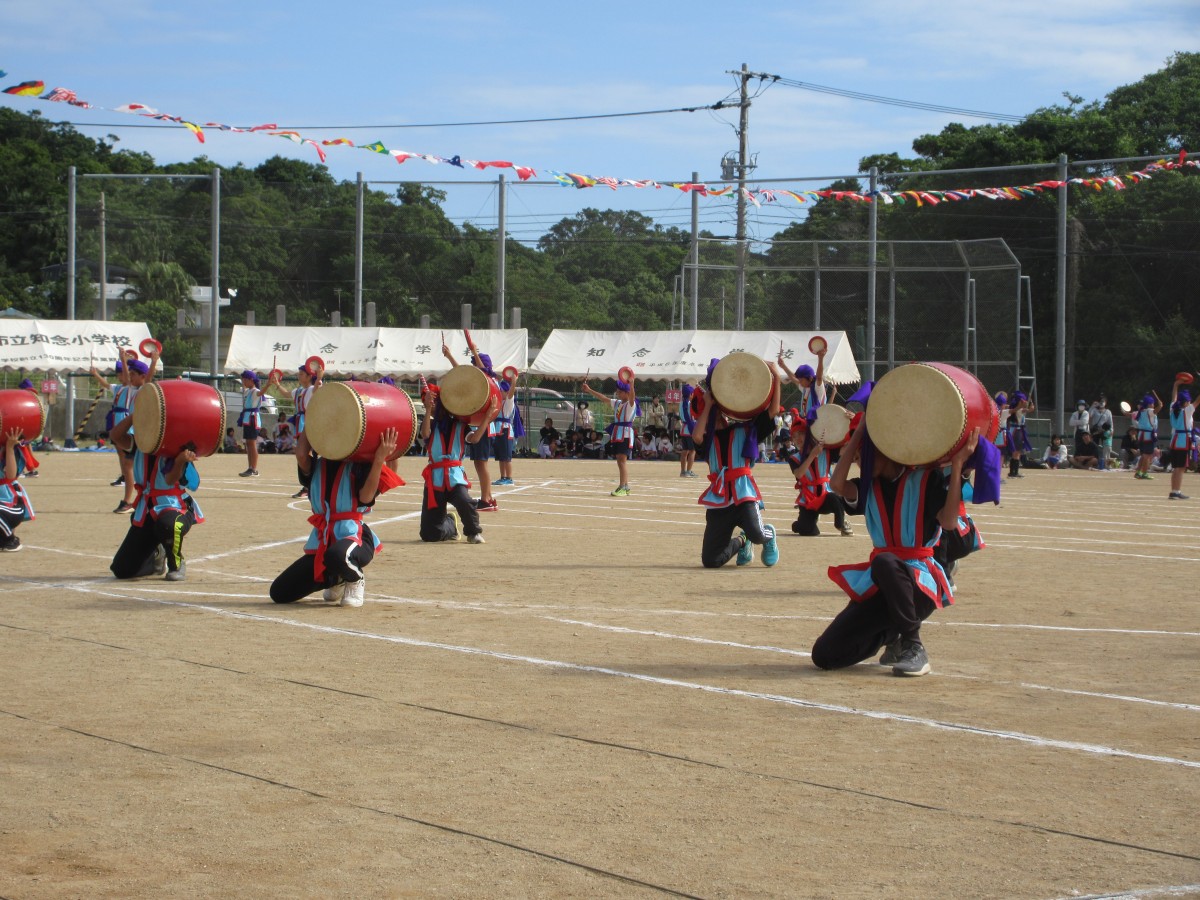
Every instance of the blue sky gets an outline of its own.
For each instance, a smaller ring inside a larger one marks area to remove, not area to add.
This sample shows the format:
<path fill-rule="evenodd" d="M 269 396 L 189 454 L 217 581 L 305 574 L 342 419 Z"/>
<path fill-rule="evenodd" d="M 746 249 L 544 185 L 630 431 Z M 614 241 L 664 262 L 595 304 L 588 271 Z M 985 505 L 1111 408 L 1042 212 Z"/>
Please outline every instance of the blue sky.
<path fill-rule="evenodd" d="M 212 0 L 202 4 L 145 0 L 0 0 L 0 69 L 4 86 L 37 78 L 108 109 L 135 101 L 193 121 L 248 126 L 271 122 L 317 139 L 341 137 L 417 152 L 516 163 L 546 169 L 661 182 L 719 178 L 721 156 L 736 149 L 737 110 L 538 124 L 392 129 L 384 126 L 603 114 L 705 105 L 736 96 L 735 70 L 742 66 L 796 80 L 926 103 L 1019 115 L 1063 101 L 1064 90 L 1092 101 L 1161 67 L 1172 52 L 1200 47 L 1200 4 L 1193 0 L 1087 0 L 972 2 L 858 0 L 768 4 L 643 2 L 474 4 Z M 748 134 L 761 179 L 848 175 L 866 153 L 911 153 L 912 139 L 958 120 L 970 126 L 983 120 L 886 106 L 777 85 L 753 99 Z M 254 165 L 275 154 L 316 162 L 314 149 L 276 138 L 207 129 L 205 146 L 181 127 L 117 128 L 113 124 L 144 124 L 138 117 L 0 95 L 3 105 L 72 122 L 92 138 L 116 133 L 121 148 L 144 151 L 163 163 L 205 156 L 219 165 Z M 587 206 L 639 210 L 665 224 L 689 227 L 690 199 L 677 189 L 577 189 L 529 185 L 508 191 L 508 229 L 515 238 L 533 241 L 553 224 Z M 401 166 L 385 155 L 337 147 L 327 149 L 331 175 L 352 181 L 360 170 L 371 183 L 407 179 L 493 182 L 481 185 L 441 185 L 451 219 L 496 226 L 495 176 L 412 159 Z M 805 213 L 789 202 L 750 211 L 749 234 L 764 239 Z M 735 204 L 726 198 L 700 202 L 702 228 L 732 235 Z"/>

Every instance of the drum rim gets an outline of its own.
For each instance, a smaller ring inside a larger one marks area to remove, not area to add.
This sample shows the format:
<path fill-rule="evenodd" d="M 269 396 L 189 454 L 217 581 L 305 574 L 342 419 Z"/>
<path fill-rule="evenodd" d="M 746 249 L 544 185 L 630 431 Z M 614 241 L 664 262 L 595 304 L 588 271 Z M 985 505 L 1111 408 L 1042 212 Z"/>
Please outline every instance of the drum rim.
<path fill-rule="evenodd" d="M 38 404 L 40 413 L 39 422 L 39 431 L 37 435 L 32 437 L 26 436 L 22 439 L 31 441 L 38 440 L 45 432 L 47 422 L 49 413 L 48 406 L 42 402 L 41 397 L 36 394 L 32 395 Z M 0 408 L 0 447 L 4 447 L 7 441 L 4 435 L 5 427 L 3 421 L 3 410 Z M 24 394 L 33 394 L 29 391 L 21 390 L 20 392 Z M 20 389 L 10 389 L 16 391 Z"/>
<path fill-rule="evenodd" d="M 140 438 L 142 434 L 134 427 L 135 444 L 141 452 L 151 455 L 158 454 L 165 438 L 166 422 L 165 396 L 161 386 L 158 382 L 152 382 L 139 390 L 137 397 L 141 396 L 146 387 L 151 388 L 158 413 L 158 419 L 155 439 L 150 449 L 143 448 Z M 135 408 L 129 412 L 132 419 L 136 408 L 136 397 L 135 399 Z"/>
<path fill-rule="evenodd" d="M 407 445 L 402 449 L 397 443 L 396 454 L 388 458 L 390 460 L 397 459 L 408 454 L 412 447 L 416 439 L 418 426 L 415 405 L 412 399 L 407 392 L 398 388 L 395 388 L 408 404 L 410 415 L 409 419 L 413 426 L 409 430 L 409 439 Z"/>
<path fill-rule="evenodd" d="M 953 387 L 962 404 L 963 414 L 963 423 L 960 427 L 958 434 L 950 446 L 957 446 L 962 440 L 966 433 L 966 428 L 970 415 L 970 408 L 966 397 L 957 381 L 950 377 L 949 373 L 943 369 L 944 364 L 940 364 L 921 361 L 903 365 L 893 369 L 878 382 L 882 384 L 887 375 L 914 367 L 920 367 L 935 371 L 948 383 Z M 913 463 L 900 463 L 907 466 L 927 466 L 932 465 L 938 461 L 939 457 L 928 461 Z M 872 405 L 868 403 L 864 417 L 864 423 L 869 432 Z M 877 447 L 879 443 L 877 433 L 875 440 Z"/>
<path fill-rule="evenodd" d="M 728 417 L 737 419 L 748 420 L 755 417 L 760 412 L 770 406 L 772 392 L 774 388 L 774 379 L 766 362 L 756 355 L 745 351 L 733 351 L 720 359 L 709 382 L 709 394 L 714 402 Z M 721 401 L 717 394 L 714 382 L 722 363 L 734 357 L 743 357 L 754 360 L 760 363 L 768 378 L 768 389 L 765 403 L 753 411 L 742 409 L 737 410 L 731 409 Z"/>
<path fill-rule="evenodd" d="M 332 457 L 323 457 L 330 459 L 347 459 L 361 448 L 366 434 L 366 410 L 361 394 L 344 382 L 333 382 L 322 385 L 322 390 L 329 388 L 341 389 L 351 396 L 358 408 L 359 427 L 357 437 L 348 453 L 342 456 Z"/>

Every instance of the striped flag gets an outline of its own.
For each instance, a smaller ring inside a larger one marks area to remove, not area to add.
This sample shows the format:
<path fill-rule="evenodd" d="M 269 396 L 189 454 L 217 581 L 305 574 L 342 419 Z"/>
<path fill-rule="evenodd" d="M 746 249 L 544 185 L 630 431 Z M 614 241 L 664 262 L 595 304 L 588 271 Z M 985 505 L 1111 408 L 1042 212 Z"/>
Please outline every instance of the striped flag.
<path fill-rule="evenodd" d="M 56 87 L 41 98 L 45 100 L 55 102 L 65 102 L 71 105 L 82 108 L 91 108 L 90 104 L 84 101 L 79 100 L 75 92 L 66 88 Z"/>
<path fill-rule="evenodd" d="M 4 89 L 3 93 L 16 96 L 37 96 L 41 94 L 45 88 L 44 81 L 26 81 L 14 86 Z"/>

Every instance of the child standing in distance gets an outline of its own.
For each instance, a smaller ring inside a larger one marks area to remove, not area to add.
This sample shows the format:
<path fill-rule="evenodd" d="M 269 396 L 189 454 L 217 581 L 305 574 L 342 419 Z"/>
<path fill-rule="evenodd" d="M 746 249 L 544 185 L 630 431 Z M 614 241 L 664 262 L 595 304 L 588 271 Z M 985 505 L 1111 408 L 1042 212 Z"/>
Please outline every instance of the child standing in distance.
<path fill-rule="evenodd" d="M 370 463 L 357 463 L 344 460 L 329 460 L 316 456 L 299 459 L 302 472 L 310 477 L 309 498 L 313 514 L 308 520 L 313 526 L 302 556 L 277 576 L 269 589 L 274 603 L 291 603 L 324 589 L 323 600 L 349 607 L 361 607 L 364 601 L 365 581 L 363 570 L 381 549 L 381 542 L 362 519 L 372 508 L 379 494 L 403 483 L 385 462 L 398 446 L 397 429 L 388 429 L 381 436 L 379 445 Z"/>
<path fill-rule="evenodd" d="M 291 419 L 293 441 L 291 449 L 298 461 L 297 476 L 301 485 L 299 490 L 292 495 L 292 499 L 302 499 L 308 497 L 308 489 L 298 462 L 302 457 L 307 458 L 311 451 L 305 432 L 307 408 L 317 387 L 319 387 L 322 372 L 318 369 L 316 375 L 310 372 L 307 365 L 301 365 L 297 370 L 298 386 L 291 390 L 291 400 L 295 411 Z M 281 377 L 277 377 L 273 374 L 268 383 L 268 392 L 272 389 L 282 390 Z"/>
<path fill-rule="evenodd" d="M 1181 492 L 1183 477 L 1189 462 L 1189 457 L 1193 446 L 1192 441 L 1195 408 L 1189 391 L 1180 389 L 1181 384 L 1190 383 L 1178 380 L 1174 383 L 1170 411 L 1170 419 L 1172 430 L 1172 436 L 1170 444 L 1171 488 L 1168 499 L 1189 499 Z"/>
<path fill-rule="evenodd" d="M 1031 452 L 1033 448 L 1029 440 L 1026 425 L 1026 414 L 1035 409 L 1026 394 L 1017 390 L 1011 397 L 1012 407 L 1007 418 L 1006 429 L 1006 444 L 1009 457 L 1009 478 L 1023 477 L 1020 471 L 1021 460 L 1025 452 Z"/>
<path fill-rule="evenodd" d="M 472 544 L 484 544 L 478 512 L 468 493 L 470 483 L 462 464 L 468 445 L 485 438 L 487 425 L 499 410 L 494 397 L 486 420 L 475 430 L 451 415 L 440 405 L 437 386 L 430 386 L 423 397 L 426 413 L 421 426 L 421 439 L 427 448 L 428 463 L 422 473 L 425 483 L 425 499 L 421 511 L 420 539 L 427 542 L 457 541 L 465 537 Z"/>
<path fill-rule="evenodd" d="M 921 622 L 937 609 L 953 603 L 953 595 L 943 568 L 933 556 L 943 530 L 957 528 L 963 467 L 978 445 L 979 429 L 975 429 L 962 449 L 953 455 L 948 480 L 938 467 L 907 467 L 885 456 L 868 441 L 861 460 L 862 478 L 849 479 L 849 470 L 866 438 L 865 421 L 844 447 L 829 486 L 844 499 L 848 512 L 864 515 L 875 548 L 867 563 L 830 567 L 828 576 L 848 594 L 850 601 L 812 646 L 812 662 L 822 670 L 852 666 L 888 646 L 879 663 L 892 666 L 894 675 L 921 676 L 930 672 L 928 657 L 920 638 Z"/>
<path fill-rule="evenodd" d="M 240 477 L 259 477 L 257 466 L 259 456 L 258 445 L 259 429 L 261 425 L 261 412 L 263 397 L 259 376 L 251 370 L 246 370 L 240 375 L 243 397 L 243 408 L 238 417 L 238 424 L 241 428 L 247 454 L 248 468 L 240 473 Z"/>
<path fill-rule="evenodd" d="M 131 432 L 132 419 L 127 418 L 115 427 L 111 435 L 115 447 L 133 453 L 133 482 L 138 492 L 129 529 L 110 566 L 115 577 L 122 579 L 165 574 L 168 581 L 184 581 L 187 568 L 182 553 L 183 539 L 193 525 L 204 521 L 203 514 L 191 495 L 199 487 L 199 476 L 194 464 L 196 454 L 189 444 L 174 457 L 143 454 L 134 444 Z"/>
<path fill-rule="evenodd" d="M 610 399 L 590 386 L 586 380 L 581 383 L 580 388 L 597 399 L 611 404 L 614 417 L 611 435 L 612 450 L 618 466 L 619 484 L 609 495 L 616 497 L 629 496 L 628 459 L 634 454 L 636 439 L 634 424 L 637 408 L 635 382 L 635 374 L 630 370 L 629 381 L 617 380 L 616 385 L 616 393 L 614 398 Z"/>
<path fill-rule="evenodd" d="M 801 417 L 807 417 L 809 413 L 827 402 L 826 388 L 823 380 L 824 362 L 828 347 L 823 347 L 816 352 L 818 363 L 816 370 L 806 364 L 799 366 L 792 374 L 788 369 L 783 358 L 782 344 L 777 362 L 779 371 L 784 373 L 785 380 L 799 386 L 800 396 L 797 408 Z"/>
<path fill-rule="evenodd" d="M 18 480 L 24 469 L 24 459 L 19 450 L 19 444 L 23 436 L 21 429 L 13 428 L 4 435 L 4 466 L 3 477 L 0 481 L 0 552 L 17 552 L 23 547 L 20 540 L 14 531 L 21 522 L 35 518 L 34 511 L 27 495 Z"/>
<path fill-rule="evenodd" d="M 1154 477 L 1148 472 L 1154 459 L 1157 447 L 1157 439 L 1158 415 L 1163 403 L 1153 391 L 1144 396 L 1133 416 L 1133 422 L 1137 430 L 1137 436 L 1139 456 L 1134 478 L 1150 480 Z"/>
<path fill-rule="evenodd" d="M 759 436 L 773 434 L 773 420 L 780 407 L 780 377 L 774 364 L 767 363 L 774 377 L 772 394 L 767 408 L 750 421 L 738 422 L 730 420 L 709 392 L 703 409 L 697 416 L 693 436 L 699 454 L 709 463 L 709 486 L 697 501 L 706 508 L 706 522 L 701 551 L 701 564 L 707 568 L 719 568 L 736 556 L 737 566 L 744 566 L 753 561 L 752 543 L 762 545 L 762 561 L 765 566 L 774 566 L 778 560 L 778 548 L 774 527 L 762 521 L 759 505 L 761 494 L 751 472 L 758 456 Z M 713 360 L 709 368 L 710 379 L 717 360 Z"/>
<path fill-rule="evenodd" d="M 690 384 L 683 384 L 681 391 L 680 414 L 680 448 L 681 477 L 698 477 L 693 470 L 696 455 L 693 434 L 695 426 L 695 418 L 693 414 L 691 400 L 696 388 Z"/>
<path fill-rule="evenodd" d="M 502 401 L 495 423 L 494 433 L 492 437 L 492 454 L 498 462 L 500 477 L 493 483 L 497 485 L 514 485 L 512 460 L 516 439 L 524 435 L 525 430 L 515 396 L 515 384 L 503 379 L 497 382 L 502 394 Z"/>

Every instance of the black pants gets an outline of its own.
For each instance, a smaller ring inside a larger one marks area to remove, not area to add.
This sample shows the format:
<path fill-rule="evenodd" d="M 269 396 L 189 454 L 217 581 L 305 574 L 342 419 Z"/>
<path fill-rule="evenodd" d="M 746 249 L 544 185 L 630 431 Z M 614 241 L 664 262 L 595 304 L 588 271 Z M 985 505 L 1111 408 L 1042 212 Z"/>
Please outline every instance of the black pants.
<path fill-rule="evenodd" d="M 271 599 L 276 603 L 291 603 L 316 592 L 343 582 L 353 583 L 363 578 L 363 570 L 374 557 L 375 552 L 369 529 L 364 524 L 362 544 L 357 544 L 348 538 L 335 541 L 326 550 L 324 559 L 325 565 L 324 581 L 317 581 L 314 574 L 315 564 L 315 555 L 305 554 L 277 576 L 270 588 Z"/>
<path fill-rule="evenodd" d="M 0 510 L 0 543 L 7 543 L 14 535 L 14 531 L 24 520 L 23 514 L 10 512 L 7 510 Z"/>
<path fill-rule="evenodd" d="M 934 558 L 946 569 L 950 564 L 966 557 L 976 549 L 974 545 L 977 538 L 977 530 L 972 522 L 968 535 L 959 535 L 957 529 L 943 531 L 942 537 L 934 551 Z"/>
<path fill-rule="evenodd" d="M 726 507 L 706 509 L 706 526 L 703 538 L 701 560 L 704 567 L 711 568 L 721 567 L 737 554 L 741 547 L 741 541 L 733 537 L 735 530 L 743 529 L 753 544 L 765 544 L 768 539 L 764 531 L 759 509 L 756 502 L 751 501 Z"/>
<path fill-rule="evenodd" d="M 835 526 L 839 531 L 845 527 L 845 509 L 841 497 L 828 491 L 824 497 L 821 505 L 816 511 L 804 507 L 800 508 L 797 521 L 793 525 L 792 530 L 796 533 L 803 536 L 818 536 L 820 532 L 818 526 L 818 519 L 821 514 L 833 514 Z"/>
<path fill-rule="evenodd" d="M 448 492 L 434 491 L 436 507 L 422 507 L 420 526 L 420 539 L 426 542 L 438 542 L 455 540 L 457 536 L 454 524 L 447 514 L 447 504 L 453 505 L 461 517 L 464 534 L 469 537 L 481 533 L 479 515 L 465 485 L 457 485 Z"/>
<path fill-rule="evenodd" d="M 183 538 L 195 522 L 194 512 L 190 508 L 184 513 L 172 510 L 165 510 L 156 517 L 148 514 L 141 526 L 132 523 L 109 568 L 119 580 L 146 576 L 154 572 L 154 556 L 156 548 L 161 546 L 165 552 L 169 571 L 176 571 L 183 562 L 182 547 Z"/>
<path fill-rule="evenodd" d="M 849 666 L 875 655 L 886 643 L 898 637 L 919 642 L 921 622 L 934 612 L 936 605 L 917 587 L 913 572 L 895 554 L 885 553 L 872 559 L 871 572 L 879 591 L 862 602 L 851 601 L 843 611 L 839 613 L 813 645 L 812 662 L 821 669 L 834 669 Z"/>

